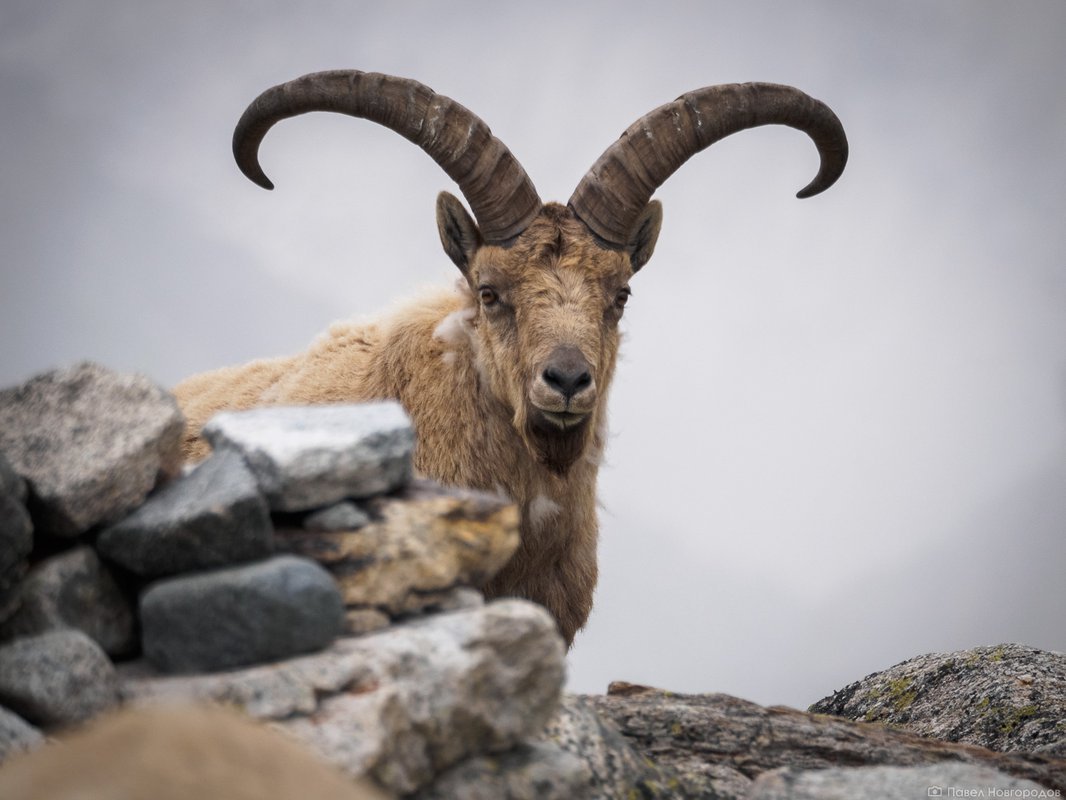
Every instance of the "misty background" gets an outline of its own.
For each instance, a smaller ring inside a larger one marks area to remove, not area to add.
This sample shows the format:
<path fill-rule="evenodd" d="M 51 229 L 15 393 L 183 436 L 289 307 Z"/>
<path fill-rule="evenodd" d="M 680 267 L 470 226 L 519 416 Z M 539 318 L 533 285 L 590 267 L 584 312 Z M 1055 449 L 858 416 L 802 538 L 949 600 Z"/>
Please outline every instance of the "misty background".
<path fill-rule="evenodd" d="M 805 135 L 780 127 L 743 132 L 696 156 L 658 191 L 666 216 L 656 255 L 635 280 L 623 327 L 626 339 L 611 400 L 611 439 L 601 479 L 601 578 L 593 614 L 569 657 L 571 690 L 602 692 L 613 678 L 803 707 L 846 683 L 914 655 L 1010 641 L 1066 651 L 1066 4 L 1060 1 L 912 0 L 905 2 L 664 2 L 566 3 L 160 2 L 3 0 L 0 11 L 0 385 L 8 386 L 54 366 L 88 358 L 171 385 L 189 374 L 249 359 L 298 352 L 335 319 L 371 313 L 426 284 L 452 283 L 456 270 L 441 250 L 433 218 L 436 192 L 458 189 L 417 147 L 373 123 L 322 113 L 282 123 L 266 138 L 260 157 L 277 190 L 265 193 L 238 174 L 229 150 L 232 126 L 262 89 L 314 70 L 356 68 L 416 78 L 480 114 L 523 164 L 544 199 L 564 201 L 600 153 L 636 118 L 686 91 L 713 83 L 759 80 L 792 84 L 830 104 L 848 131 L 852 157 L 840 183 L 805 202 L 793 196 L 817 171 L 817 154 Z"/>

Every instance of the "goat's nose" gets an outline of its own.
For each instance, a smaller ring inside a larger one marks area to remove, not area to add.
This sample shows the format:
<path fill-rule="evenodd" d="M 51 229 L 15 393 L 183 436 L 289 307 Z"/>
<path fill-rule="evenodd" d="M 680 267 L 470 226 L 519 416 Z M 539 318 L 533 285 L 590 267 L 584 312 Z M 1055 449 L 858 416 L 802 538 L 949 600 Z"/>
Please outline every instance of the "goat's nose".
<path fill-rule="evenodd" d="M 592 384 L 592 378 L 587 361 L 581 353 L 574 348 L 560 348 L 551 357 L 542 374 L 543 379 L 547 385 L 564 396 L 568 400 Z"/>

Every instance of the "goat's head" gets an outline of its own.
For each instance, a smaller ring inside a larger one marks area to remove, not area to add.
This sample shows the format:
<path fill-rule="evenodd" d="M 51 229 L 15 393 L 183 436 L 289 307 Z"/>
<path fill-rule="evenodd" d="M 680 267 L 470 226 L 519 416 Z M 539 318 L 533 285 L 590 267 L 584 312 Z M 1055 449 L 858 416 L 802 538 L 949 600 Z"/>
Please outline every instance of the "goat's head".
<path fill-rule="evenodd" d="M 790 87 L 756 83 L 706 87 L 682 96 L 639 119 L 594 163 L 565 206 L 542 202 L 526 173 L 508 150 L 472 111 L 412 80 L 349 70 L 311 74 L 267 90 L 249 106 L 234 132 L 234 154 L 243 173 L 263 188 L 273 188 L 258 163 L 258 147 L 267 130 L 279 120 L 311 111 L 332 111 L 369 119 L 389 127 L 423 148 L 456 182 L 472 208 L 473 219 L 454 196 L 442 192 L 437 203 L 438 228 L 445 251 L 464 276 L 473 312 L 469 325 L 481 374 L 495 398 L 512 413 L 515 426 L 538 458 L 556 472 L 566 472 L 592 443 L 618 352 L 618 323 L 629 295 L 629 280 L 652 256 L 662 219 L 661 205 L 650 196 L 688 158 L 732 132 L 767 124 L 782 124 L 802 130 L 814 140 L 822 159 L 818 175 L 798 196 L 808 198 L 835 183 L 847 160 L 847 140 L 838 119 L 827 106 Z"/>

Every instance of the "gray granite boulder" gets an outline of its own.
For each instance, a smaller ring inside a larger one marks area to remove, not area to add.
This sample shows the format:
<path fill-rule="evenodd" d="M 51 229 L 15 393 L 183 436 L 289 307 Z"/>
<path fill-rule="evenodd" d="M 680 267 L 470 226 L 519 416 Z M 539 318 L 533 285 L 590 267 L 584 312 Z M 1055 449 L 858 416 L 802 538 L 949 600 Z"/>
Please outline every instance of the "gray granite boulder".
<path fill-rule="evenodd" d="M 0 391 L 0 447 L 14 468 L 30 485 L 30 508 L 37 530 L 60 536 L 74 537 L 99 523 L 116 520 L 140 504 L 155 485 L 159 474 L 176 475 L 181 463 L 180 442 L 185 422 L 172 396 L 143 376 L 119 374 L 88 361 L 69 368 L 48 371 L 15 388 Z"/>
<path fill-rule="evenodd" d="M 13 612 L 18 602 L 18 584 L 26 570 L 26 559 L 32 549 L 33 539 L 33 529 L 29 514 L 25 507 L 26 489 L 23 481 L 14 471 L 4 455 L 0 451 L 0 622 Z"/>
<path fill-rule="evenodd" d="M 542 608 L 521 600 L 500 600 L 478 608 L 436 615 L 365 636 L 337 640 L 325 651 L 283 662 L 224 673 L 189 676 L 159 676 L 139 662 L 121 665 L 123 694 L 128 702 L 212 701 L 236 706 L 255 718 L 269 720 L 354 777 L 367 774 L 397 794 L 407 794 L 429 785 L 438 773 L 473 756 L 505 752 L 538 732 L 556 707 L 563 680 L 565 648 L 551 617 Z"/>
<path fill-rule="evenodd" d="M 33 749 L 44 742 L 44 737 L 38 729 L 28 723 L 16 714 L 0 706 L 0 766 L 10 756 Z"/>
<path fill-rule="evenodd" d="M 922 655 L 871 675 L 814 704 L 810 711 L 857 720 L 887 724 L 932 738 L 978 745 L 997 751 L 1041 751 L 1061 758 L 1066 756 L 1066 655 L 1016 644 L 1006 644 L 951 653 Z"/>
<path fill-rule="evenodd" d="M 67 629 L 20 639 L 0 647 L 0 703 L 32 723 L 43 726 L 67 724 L 84 721 L 115 705 L 118 700 L 115 668 L 101 648 L 81 631 Z"/>
<path fill-rule="evenodd" d="M 67 628 L 74 628 L 83 631 L 111 656 L 127 655 L 136 650 L 137 644 L 132 603 L 119 587 L 111 573 L 90 546 L 81 546 L 51 557 L 35 565 L 23 584 L 22 601 L 18 611 L 0 627 L 0 637 L 8 639 Z"/>
<path fill-rule="evenodd" d="M 882 800 L 895 797 L 903 800 L 928 798 L 993 797 L 1056 797 L 1057 793 L 1030 781 L 1013 777 L 981 765 L 946 763 L 930 766 L 900 767 L 857 767 L 802 771 L 790 768 L 765 773 L 756 780 L 745 800 Z"/>
<path fill-rule="evenodd" d="M 305 517 L 302 524 L 305 529 L 313 531 L 329 532 L 352 531 L 361 528 L 370 523 L 371 519 L 367 513 L 355 503 L 351 501 L 343 501 L 310 513 Z"/>
<path fill-rule="evenodd" d="M 223 451 L 213 455 L 189 473 L 165 486 L 131 514 L 102 532 L 96 542 L 97 550 L 107 558 L 144 577 L 157 577 L 263 559 L 273 552 L 273 529 L 266 501 L 259 492 L 255 479 L 237 453 Z"/>
<path fill-rule="evenodd" d="M 390 492 L 404 485 L 411 477 L 411 460 L 414 444 L 414 430 L 406 414 L 398 403 L 389 401 L 356 405 L 330 405 L 299 407 L 270 407 L 218 414 L 205 425 L 202 433 L 215 450 L 231 449 L 239 452 L 250 466 L 272 509 L 278 511 L 301 511 L 319 508 L 346 499 L 357 499 Z"/>
<path fill-rule="evenodd" d="M 292 556 L 279 556 L 268 560 L 242 566 L 163 579 L 149 587 L 142 595 L 140 606 L 143 646 L 146 657 L 160 669 L 169 673 L 219 670 L 286 658 L 327 646 L 342 629 L 344 610 L 340 593 L 332 577 L 315 562 Z"/>

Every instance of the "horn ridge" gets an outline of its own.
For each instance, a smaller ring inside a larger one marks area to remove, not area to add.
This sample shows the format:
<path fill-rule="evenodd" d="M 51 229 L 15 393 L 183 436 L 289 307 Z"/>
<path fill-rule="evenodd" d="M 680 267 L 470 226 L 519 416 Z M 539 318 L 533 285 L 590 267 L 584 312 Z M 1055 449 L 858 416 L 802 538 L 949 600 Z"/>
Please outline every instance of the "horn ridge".
<path fill-rule="evenodd" d="M 237 124 L 233 138 L 233 155 L 243 175 L 268 190 L 274 187 L 259 163 L 258 148 L 267 132 L 276 122 L 313 111 L 329 111 L 371 120 L 396 132 L 423 149 L 458 185 L 468 203 L 486 242 L 504 243 L 521 233 L 543 207 L 534 185 L 513 155 L 478 116 L 457 102 L 416 81 L 384 74 L 349 70 L 333 70 L 305 75 L 263 91 L 248 107 Z"/>
<path fill-rule="evenodd" d="M 848 143 L 840 120 L 827 105 L 790 86 L 765 83 L 711 85 L 685 94 L 637 119 L 596 161 L 578 185 L 569 201 L 570 209 L 601 239 L 617 248 L 628 245 L 632 228 L 654 192 L 689 158 L 728 135 L 754 127 L 777 123 L 803 131 L 813 140 L 821 157 L 818 175 L 796 195 L 802 199 L 823 192 L 839 178 L 847 161 Z"/>

